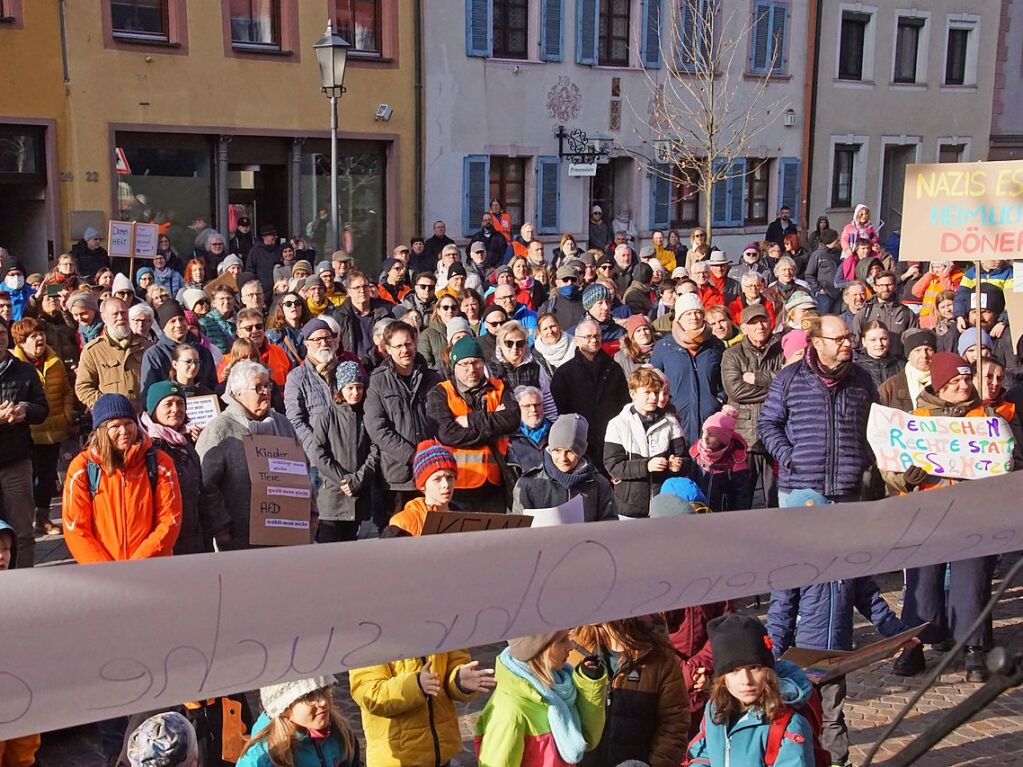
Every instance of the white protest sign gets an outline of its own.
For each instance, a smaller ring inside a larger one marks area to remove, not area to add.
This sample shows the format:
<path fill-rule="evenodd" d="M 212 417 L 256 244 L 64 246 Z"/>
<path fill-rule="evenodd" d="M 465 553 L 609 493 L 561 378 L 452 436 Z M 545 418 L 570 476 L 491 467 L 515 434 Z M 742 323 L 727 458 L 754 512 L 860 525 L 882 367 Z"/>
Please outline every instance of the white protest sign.
<path fill-rule="evenodd" d="M 157 252 L 159 236 L 158 229 L 158 225 L 145 223 L 135 223 L 134 256 L 138 258 L 152 259 Z"/>
<path fill-rule="evenodd" d="M 1019 512 L 1023 472 L 877 502 L 568 525 L 543 529 L 519 529 L 158 558 L 145 561 L 16 570 L 0 574 L 0 740 L 302 678 L 536 633 L 795 587 L 1023 549 L 1023 517 Z"/>
<path fill-rule="evenodd" d="M 111 220 L 108 225 L 107 250 L 110 257 L 129 257 L 132 255 L 133 233 L 133 222 L 115 221 Z"/>
<path fill-rule="evenodd" d="M 190 396 L 186 398 L 186 416 L 188 424 L 204 428 L 220 413 L 220 407 L 219 398 L 215 395 Z"/>
<path fill-rule="evenodd" d="M 867 428 L 867 437 L 881 471 L 903 472 L 911 466 L 916 466 L 937 477 L 973 480 L 1003 475 L 1011 471 L 1014 440 L 1009 425 L 999 416 L 959 418 L 914 416 L 899 410 L 874 404 L 871 408 Z"/>
<path fill-rule="evenodd" d="M 522 513 L 533 516 L 532 527 L 546 527 L 580 523 L 584 522 L 584 513 L 583 498 L 580 493 L 561 506 L 539 509 L 524 509 Z"/>

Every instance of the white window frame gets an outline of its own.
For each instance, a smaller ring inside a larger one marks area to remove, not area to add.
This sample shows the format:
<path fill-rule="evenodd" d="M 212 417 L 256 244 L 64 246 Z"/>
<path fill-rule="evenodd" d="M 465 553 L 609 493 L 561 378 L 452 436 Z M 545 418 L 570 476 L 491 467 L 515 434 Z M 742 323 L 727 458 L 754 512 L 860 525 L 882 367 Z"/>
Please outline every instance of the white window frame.
<path fill-rule="evenodd" d="M 977 85 L 978 59 L 978 52 L 980 37 L 980 26 L 981 18 L 978 14 L 965 13 L 947 14 L 944 35 L 942 41 L 943 51 L 940 77 L 941 87 L 949 89 L 976 89 Z M 947 69 L 949 44 L 949 32 L 953 29 L 965 29 L 971 32 L 968 39 L 964 77 L 964 83 L 960 85 L 945 84 L 945 77 Z"/>
<path fill-rule="evenodd" d="M 927 85 L 928 52 L 930 47 L 929 38 L 931 31 L 931 12 L 915 9 L 896 9 L 892 32 L 892 62 L 890 74 L 890 83 L 893 88 L 919 88 Z M 899 21 L 903 18 L 923 19 L 924 23 L 920 30 L 917 50 L 916 73 L 916 79 L 914 83 L 902 83 L 894 81 L 897 62 L 897 46 Z"/>
<path fill-rule="evenodd" d="M 972 150 L 973 141 L 972 137 L 962 136 L 939 136 L 936 140 L 934 156 L 934 163 L 940 162 L 941 147 L 945 145 L 962 145 L 963 147 L 960 162 L 969 162 Z"/>
<path fill-rule="evenodd" d="M 876 40 L 876 31 L 878 24 L 878 10 L 876 6 L 865 5 L 861 3 L 839 3 L 836 19 L 835 46 L 834 81 L 837 86 L 851 88 L 874 88 L 874 75 Z M 842 28 L 842 19 L 845 11 L 866 14 L 871 16 L 865 30 L 861 81 L 841 79 L 839 75 L 841 52 Z"/>
<path fill-rule="evenodd" d="M 867 158 L 869 150 L 869 136 L 848 134 L 831 136 L 829 147 L 828 184 L 826 203 L 826 211 L 834 211 L 847 210 L 847 208 L 834 208 L 830 206 L 834 196 L 834 179 L 835 149 L 837 144 L 858 144 L 860 147 L 856 154 L 853 169 L 852 189 L 851 193 L 852 205 L 848 210 L 852 209 L 858 200 L 863 201 L 866 187 L 866 180 Z"/>

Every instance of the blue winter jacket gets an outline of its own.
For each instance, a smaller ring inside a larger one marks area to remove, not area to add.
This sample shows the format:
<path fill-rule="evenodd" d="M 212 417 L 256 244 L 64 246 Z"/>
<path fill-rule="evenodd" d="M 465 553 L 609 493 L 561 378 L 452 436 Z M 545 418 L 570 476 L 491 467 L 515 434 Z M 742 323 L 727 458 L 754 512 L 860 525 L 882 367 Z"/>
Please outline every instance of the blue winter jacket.
<path fill-rule="evenodd" d="M 854 364 L 845 380 L 829 390 L 805 361 L 782 368 L 771 384 L 758 421 L 758 432 L 767 452 L 779 463 L 779 490 L 811 489 L 830 498 L 859 491 L 865 470 L 874 460 L 865 436 L 870 407 L 878 398 L 877 390 L 868 372 Z"/>
<path fill-rule="evenodd" d="M 853 650 L 853 609 L 857 610 L 874 625 L 882 636 L 892 636 L 908 629 L 895 614 L 881 595 L 880 589 L 873 577 L 867 576 L 849 580 L 837 581 L 801 588 L 772 592 L 766 627 L 773 644 L 773 652 L 777 658 L 791 647 L 821 650 Z"/>
<path fill-rule="evenodd" d="M 709 765 L 713 767 L 752 767 L 763 765 L 770 725 L 759 709 L 751 708 L 731 726 L 714 723 L 714 705 L 711 701 L 706 707 L 700 732 L 689 745 L 690 764 Z M 815 767 L 814 735 L 808 722 L 798 710 L 810 697 L 812 686 L 802 670 L 793 663 L 778 660 L 775 667 L 783 702 L 796 710 L 786 731 L 797 738 L 783 737 L 775 767 Z"/>
<path fill-rule="evenodd" d="M 676 409 L 688 444 L 693 444 L 700 438 L 702 424 L 709 416 L 718 411 L 727 398 L 721 380 L 721 362 L 725 344 L 708 332 L 706 339 L 694 356 L 677 342 L 671 334 L 658 341 L 653 350 L 650 361 L 652 366 L 664 372 L 669 381 L 671 402 Z"/>
<path fill-rule="evenodd" d="M 341 739 L 335 734 L 318 742 L 304 733 L 295 737 L 292 749 L 294 767 L 356 767 L 360 764 L 358 740 L 353 743 L 353 754 L 346 753 Z M 266 741 L 262 740 L 246 750 L 237 763 L 237 767 L 273 767 L 268 751 Z M 270 720 L 264 711 L 253 725 L 252 734 L 258 733 L 269 724 Z"/>

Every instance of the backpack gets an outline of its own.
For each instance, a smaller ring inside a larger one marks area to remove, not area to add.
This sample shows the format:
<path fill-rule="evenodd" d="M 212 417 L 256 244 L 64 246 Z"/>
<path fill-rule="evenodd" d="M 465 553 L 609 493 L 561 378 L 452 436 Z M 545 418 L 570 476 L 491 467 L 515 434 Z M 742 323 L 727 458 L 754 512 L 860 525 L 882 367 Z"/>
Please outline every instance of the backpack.
<path fill-rule="evenodd" d="M 805 739 L 801 735 L 789 732 L 788 728 L 795 713 L 799 713 L 807 720 L 813 733 L 813 741 L 814 763 L 816 767 L 830 767 L 832 761 L 830 753 L 821 745 L 821 736 L 823 724 L 823 716 L 821 698 L 815 686 L 810 696 L 804 704 L 796 709 L 783 705 L 780 715 L 770 722 L 764 760 L 765 767 L 773 767 L 779 755 L 780 749 L 785 738 L 801 743 Z"/>
<path fill-rule="evenodd" d="M 146 466 L 152 492 L 155 496 L 158 474 L 157 451 L 156 447 L 152 446 L 145 453 Z M 101 474 L 101 468 L 89 457 L 86 467 L 90 496 L 94 498 L 98 490 Z"/>

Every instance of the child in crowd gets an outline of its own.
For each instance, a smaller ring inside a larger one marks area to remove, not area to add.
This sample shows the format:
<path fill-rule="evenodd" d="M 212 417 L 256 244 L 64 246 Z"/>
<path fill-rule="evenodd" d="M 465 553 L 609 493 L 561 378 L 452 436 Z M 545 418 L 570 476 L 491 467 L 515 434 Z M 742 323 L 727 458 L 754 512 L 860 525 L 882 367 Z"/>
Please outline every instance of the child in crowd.
<path fill-rule="evenodd" d="M 586 752 L 595 749 L 601 740 L 605 722 L 605 703 L 608 680 L 606 668 L 599 659 L 591 656 L 574 668 L 567 662 L 572 645 L 569 631 L 559 631 L 511 639 L 498 657 L 496 665 L 497 688 L 477 720 L 475 746 L 479 767 L 566 767 L 580 763 Z"/>
<path fill-rule="evenodd" d="M 652 368 L 640 367 L 629 376 L 628 383 L 631 400 L 608 424 L 605 436 L 604 463 L 611 477 L 618 516 L 632 519 L 648 517 L 650 499 L 660 491 L 660 486 L 666 479 L 683 474 L 688 464 L 686 442 L 679 419 L 660 404 L 666 386 L 664 381 Z"/>
<path fill-rule="evenodd" d="M 420 536 L 427 512 L 432 511 L 446 512 L 451 510 L 451 499 L 453 495 L 457 473 L 457 465 L 454 455 L 445 447 L 435 440 L 427 440 L 419 443 L 412 465 L 414 478 L 417 489 L 424 494 L 422 498 L 414 498 L 406 504 L 402 511 L 392 517 L 389 524 L 382 531 L 380 537 L 385 538 L 412 536 Z"/>
<path fill-rule="evenodd" d="M 908 629 L 895 614 L 882 597 L 880 588 L 873 577 L 866 576 L 848 580 L 825 583 L 794 589 L 772 592 L 767 624 L 775 657 L 779 657 L 791 647 L 819 650 L 853 650 L 854 609 L 858 611 L 873 624 L 882 636 L 893 636 Z M 848 730 L 844 715 L 844 702 L 846 695 L 845 675 L 818 686 L 821 698 L 823 726 L 821 739 L 823 747 L 831 752 L 833 765 L 848 764 L 849 750 Z M 827 498 L 811 490 L 796 490 L 789 497 L 788 506 L 816 506 L 831 503 Z"/>
<path fill-rule="evenodd" d="M 723 767 L 730 765 L 764 765 L 772 723 L 777 721 L 784 726 L 774 764 L 778 767 L 812 767 L 815 763 L 815 735 L 809 721 L 799 710 L 811 697 L 813 688 L 803 671 L 795 664 L 775 659 L 771 649 L 771 642 L 763 625 L 754 617 L 729 614 L 712 620 L 707 626 L 714 657 L 715 674 L 700 731 L 689 746 L 690 764 Z"/>
<path fill-rule="evenodd" d="M 131 767 L 200 767 L 199 751 L 196 733 L 191 723 L 183 716 L 176 712 L 166 712 L 148 718 L 130 734 L 127 745 L 127 759 Z"/>
<path fill-rule="evenodd" d="M 313 437 L 309 456 L 319 472 L 320 484 L 317 496 L 319 515 L 317 542 L 322 543 L 356 540 L 361 522 L 371 518 L 371 491 L 380 461 L 379 447 L 371 441 L 366 430 L 363 408 L 366 379 L 358 362 L 346 361 L 338 364 L 334 373 L 335 385 L 334 406 L 314 418 L 312 422 Z"/>
<path fill-rule="evenodd" d="M 6 741 L 0 741 L 0 764 L 4 767 L 31 767 L 36 764 L 35 756 L 41 745 L 41 737 L 38 733 L 11 739 Z M 17 560 L 17 537 L 13 527 L 4 520 L 0 519 L 0 573 L 14 568 Z"/>
<path fill-rule="evenodd" d="M 333 689 L 337 682 L 334 676 L 322 676 L 288 682 L 261 688 L 260 697 L 264 710 L 254 725 L 254 732 L 237 763 L 238 767 L 321 767 L 326 764 L 332 767 L 360 767 L 359 743 L 333 700 Z"/>
<path fill-rule="evenodd" d="M 700 487 L 710 506 L 715 511 L 729 511 L 750 509 L 752 505 L 753 487 L 752 475 L 747 462 L 747 445 L 745 439 L 736 432 L 738 412 L 733 406 L 725 405 L 720 411 L 707 418 L 703 424 L 701 438 L 690 447 L 689 453 L 693 460 L 691 476 Z"/>

